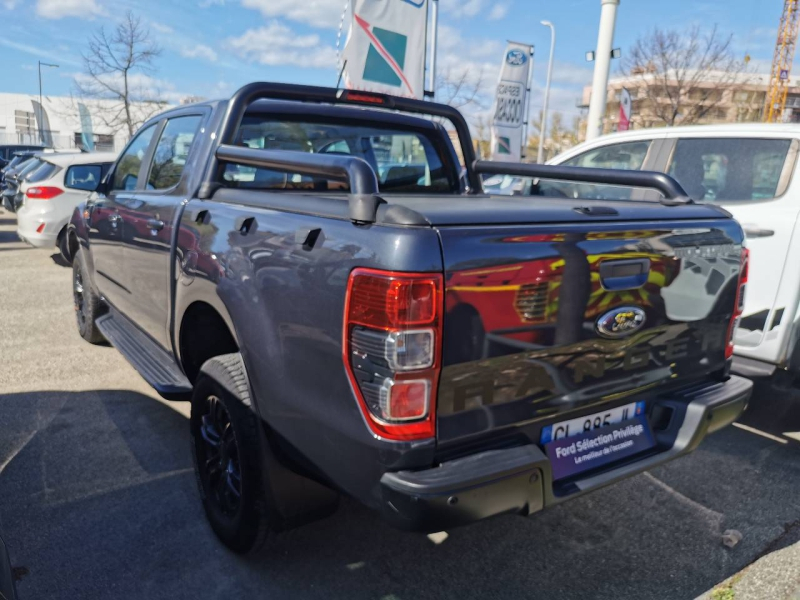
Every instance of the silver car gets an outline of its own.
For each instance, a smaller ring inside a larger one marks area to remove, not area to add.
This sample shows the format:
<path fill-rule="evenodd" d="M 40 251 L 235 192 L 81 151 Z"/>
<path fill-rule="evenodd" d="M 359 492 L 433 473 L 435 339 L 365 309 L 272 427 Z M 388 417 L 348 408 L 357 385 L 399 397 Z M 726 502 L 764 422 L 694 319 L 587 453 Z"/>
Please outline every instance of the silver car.
<path fill-rule="evenodd" d="M 75 208 L 93 192 L 116 158 L 116 153 L 85 153 L 83 154 L 53 154 L 40 156 L 41 164 L 23 181 L 17 193 L 17 199 L 21 204 L 17 211 L 18 226 L 17 231 L 19 238 L 33 246 L 44 248 L 57 246 L 65 260 L 71 262 L 64 233 L 67 225 Z"/>

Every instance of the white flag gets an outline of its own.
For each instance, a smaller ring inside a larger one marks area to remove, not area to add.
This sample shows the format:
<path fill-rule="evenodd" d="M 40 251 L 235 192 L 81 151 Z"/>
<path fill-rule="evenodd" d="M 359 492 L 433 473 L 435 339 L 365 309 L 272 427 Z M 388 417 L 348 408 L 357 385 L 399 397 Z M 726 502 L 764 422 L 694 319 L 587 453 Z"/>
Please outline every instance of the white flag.
<path fill-rule="evenodd" d="M 424 80 L 426 45 L 426 23 L 428 11 L 428 0 L 353 0 L 353 18 L 342 58 L 344 69 L 344 84 L 346 88 L 377 92 L 422 99 L 424 95 Z"/>
<path fill-rule="evenodd" d="M 493 113 L 494 113 L 491 135 L 491 160 L 521 161 L 521 147 L 524 142 L 523 138 L 527 101 L 528 82 L 532 68 L 532 46 L 513 42 L 509 42 L 506 49 L 497 88 Z"/>

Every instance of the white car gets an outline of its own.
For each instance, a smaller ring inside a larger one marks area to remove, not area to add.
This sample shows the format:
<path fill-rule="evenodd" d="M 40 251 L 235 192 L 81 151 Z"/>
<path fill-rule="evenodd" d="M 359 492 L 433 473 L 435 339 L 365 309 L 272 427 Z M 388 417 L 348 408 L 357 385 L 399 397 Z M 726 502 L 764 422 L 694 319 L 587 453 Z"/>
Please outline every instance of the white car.
<path fill-rule="evenodd" d="M 693 200 L 718 204 L 731 213 L 744 227 L 750 253 L 748 282 L 743 314 L 735 339 L 734 371 L 747 376 L 769 376 L 779 369 L 787 370 L 792 377 L 800 372 L 800 309 L 800 270 L 795 262 L 800 256 L 800 176 L 796 175 L 800 145 L 800 124 L 726 124 L 638 130 L 607 135 L 579 145 L 553 159 L 550 164 L 605 168 L 662 171 L 675 177 Z M 659 194 L 651 190 L 540 181 L 531 189 L 531 194 L 604 199 L 656 200 Z M 715 264 L 713 258 L 693 257 L 692 271 L 697 285 L 726 277 L 727 266 Z M 677 287 L 661 295 L 680 313 L 682 292 Z M 687 272 L 686 283 L 693 278 Z"/>
<path fill-rule="evenodd" d="M 21 195 L 22 204 L 17 211 L 18 226 L 17 231 L 19 238 L 33 246 L 43 248 L 58 247 L 64 259 L 71 262 L 64 233 L 75 208 L 93 192 L 116 158 L 115 153 L 77 153 L 75 154 L 51 154 L 39 156 L 42 164 L 26 178 L 19 188 L 18 195 Z"/>

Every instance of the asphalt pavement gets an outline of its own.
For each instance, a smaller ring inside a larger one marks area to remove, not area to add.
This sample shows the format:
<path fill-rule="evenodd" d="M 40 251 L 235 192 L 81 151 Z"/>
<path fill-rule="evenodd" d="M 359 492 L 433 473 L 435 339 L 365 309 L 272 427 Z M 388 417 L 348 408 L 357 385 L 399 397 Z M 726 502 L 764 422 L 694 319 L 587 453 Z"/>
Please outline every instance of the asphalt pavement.
<path fill-rule="evenodd" d="M 449 532 L 445 540 L 393 530 L 367 509 L 345 498 L 334 516 L 280 536 L 256 556 L 241 559 L 218 544 L 204 519 L 192 471 L 186 405 L 161 401 L 113 348 L 89 346 L 76 333 L 70 290 L 71 274 L 48 250 L 32 250 L 15 240 L 13 215 L 0 211 L 0 528 L 17 575 L 19 599 L 175 599 L 314 598 L 358 600 L 461 599 L 694 599 L 755 562 L 730 589 L 736 599 L 794 597 L 800 563 L 800 394 L 760 386 L 742 423 L 710 436 L 693 455 L 531 517 L 501 517 Z M 739 530 L 743 539 L 732 549 L 722 544 L 726 530 Z"/>

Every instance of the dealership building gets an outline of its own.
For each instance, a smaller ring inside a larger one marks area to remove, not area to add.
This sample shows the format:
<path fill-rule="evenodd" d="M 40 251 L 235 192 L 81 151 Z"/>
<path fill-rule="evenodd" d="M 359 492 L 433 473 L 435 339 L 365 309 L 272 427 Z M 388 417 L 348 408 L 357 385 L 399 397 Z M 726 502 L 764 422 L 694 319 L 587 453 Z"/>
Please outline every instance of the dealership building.
<path fill-rule="evenodd" d="M 108 100 L 85 100 L 64 96 L 44 96 L 40 105 L 39 96 L 22 94 L 0 93 L 0 144 L 40 144 L 58 149 L 81 149 L 100 151 L 120 151 L 129 139 L 127 128 L 111 127 L 108 122 L 113 122 L 113 116 L 122 112 L 123 105 L 120 101 Z M 168 107 L 165 103 L 143 102 L 132 105 L 133 114 L 138 122 L 142 122 L 151 115 Z"/>

